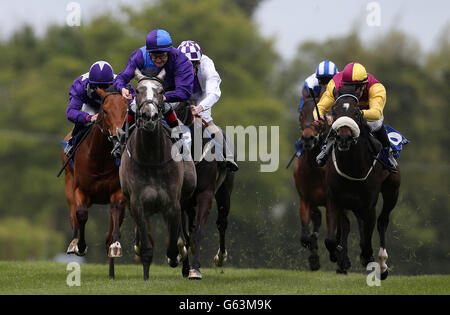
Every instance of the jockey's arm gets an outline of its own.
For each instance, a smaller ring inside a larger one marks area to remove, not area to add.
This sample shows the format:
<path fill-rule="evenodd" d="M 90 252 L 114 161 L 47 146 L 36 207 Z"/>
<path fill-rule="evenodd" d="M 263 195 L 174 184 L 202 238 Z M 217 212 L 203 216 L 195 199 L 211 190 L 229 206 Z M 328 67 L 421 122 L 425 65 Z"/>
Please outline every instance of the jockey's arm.
<path fill-rule="evenodd" d="M 136 68 L 142 69 L 144 62 L 141 51 L 138 49 L 132 53 L 125 68 L 122 72 L 118 74 L 114 81 L 114 86 L 117 91 L 122 91 L 123 87 L 128 90 L 127 84 L 128 85 L 130 81 L 134 78 Z"/>
<path fill-rule="evenodd" d="M 219 75 L 215 69 L 213 62 L 208 62 L 204 66 L 208 68 L 204 72 L 206 76 L 205 81 L 205 92 L 206 96 L 200 101 L 198 105 L 202 107 L 204 111 L 212 108 L 215 103 L 217 103 L 221 96 L 221 92 L 220 87 L 221 79 Z"/>
<path fill-rule="evenodd" d="M 166 102 L 170 103 L 175 102 L 180 102 L 188 100 L 191 95 L 193 91 L 194 75 L 192 64 L 189 59 L 186 58 L 185 61 L 179 62 L 177 59 L 176 69 L 174 74 L 175 88 L 174 90 L 165 93 Z"/>
<path fill-rule="evenodd" d="M 84 91 L 81 86 L 76 80 L 71 87 L 69 93 L 69 104 L 66 111 L 66 116 L 68 120 L 74 123 L 85 123 L 90 121 L 91 117 L 88 113 L 81 111 L 83 105 L 83 101 L 81 97 L 80 97 Z"/>
<path fill-rule="evenodd" d="M 335 87 L 335 84 L 333 80 L 330 80 L 330 81 L 327 86 L 326 90 L 323 94 L 318 104 L 317 104 L 319 111 L 321 117 L 324 117 L 331 109 L 335 101 L 333 91 Z M 316 110 L 313 112 L 314 118 L 316 121 L 318 119 Z"/>
<path fill-rule="evenodd" d="M 377 83 L 370 87 L 369 94 L 369 110 L 363 110 L 364 117 L 368 122 L 376 121 L 382 118 L 383 114 L 383 110 L 386 102 L 386 91 L 384 86 L 380 83 Z"/>

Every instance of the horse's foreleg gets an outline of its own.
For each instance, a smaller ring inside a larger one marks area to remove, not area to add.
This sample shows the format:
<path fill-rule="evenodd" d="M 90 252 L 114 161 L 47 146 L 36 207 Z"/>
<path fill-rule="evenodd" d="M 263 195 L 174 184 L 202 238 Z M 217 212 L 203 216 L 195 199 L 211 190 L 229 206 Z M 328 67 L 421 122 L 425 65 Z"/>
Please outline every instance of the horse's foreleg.
<path fill-rule="evenodd" d="M 130 213 L 131 213 L 135 223 L 135 234 L 136 232 L 135 247 L 136 255 L 139 256 L 143 267 L 143 277 L 144 281 L 148 281 L 149 277 L 150 266 L 152 261 L 153 255 L 153 242 L 150 240 L 147 220 L 144 214 L 142 206 L 136 203 L 130 202 Z"/>
<path fill-rule="evenodd" d="M 126 201 L 125 197 L 120 190 L 111 196 L 110 201 L 110 217 L 109 232 L 106 239 L 106 249 L 109 259 L 109 274 L 110 278 L 114 278 L 114 258 L 122 257 L 122 250 L 120 242 L 120 226 L 122 225 L 125 213 Z"/>
<path fill-rule="evenodd" d="M 310 205 L 308 202 L 307 203 L 303 197 L 300 201 L 299 214 L 300 214 L 301 226 L 302 229 L 301 234 L 301 245 L 306 248 L 311 248 L 310 229 L 309 227 L 311 219 Z"/>
<path fill-rule="evenodd" d="M 348 237 L 350 230 L 350 222 L 348 217 L 342 210 L 339 214 L 339 224 L 340 228 L 339 243 L 336 249 L 336 254 L 337 258 L 338 268 L 337 272 L 340 273 L 346 274 L 348 269 L 351 267 L 351 264 L 347 254 L 348 250 L 348 246 L 347 245 L 348 241 Z"/>
<path fill-rule="evenodd" d="M 388 256 L 386 248 L 386 232 L 388 227 L 389 221 L 389 217 L 391 212 L 394 208 L 397 202 L 399 194 L 400 178 L 399 172 L 390 176 L 386 182 L 382 185 L 383 206 L 382 210 L 377 220 L 377 229 L 379 234 L 380 240 L 380 249 L 378 254 L 381 272 L 381 280 L 385 280 L 388 275 L 388 266 L 386 263 Z"/>
<path fill-rule="evenodd" d="M 362 265 L 366 267 L 369 263 L 374 261 L 372 243 L 372 238 L 374 227 L 375 227 L 376 211 L 375 207 L 368 210 L 367 214 L 359 219 L 361 222 L 362 231 L 360 231 L 361 238 L 360 242 L 361 252 L 360 257 Z"/>
<path fill-rule="evenodd" d="M 325 240 L 325 245 L 329 253 L 331 262 L 337 262 L 336 253 L 337 242 L 336 238 L 337 216 L 337 210 L 334 204 L 331 203 L 331 198 L 328 199 L 326 210 L 327 233 Z"/>
<path fill-rule="evenodd" d="M 168 209 L 164 216 L 167 223 L 168 229 L 168 236 L 167 257 L 168 264 L 173 268 L 177 267 L 180 262 L 186 258 L 187 251 L 184 245 L 184 238 L 181 231 L 181 211 L 179 205 L 174 205 L 172 209 Z"/>
<path fill-rule="evenodd" d="M 74 193 L 75 205 L 76 203 L 75 211 L 76 217 L 79 227 L 79 238 L 75 250 L 75 254 L 82 256 L 86 255 L 87 249 L 85 238 L 85 226 L 87 222 L 88 218 L 88 214 L 89 200 L 87 196 L 79 189 L 76 189 Z"/>
<path fill-rule="evenodd" d="M 116 258 L 122 256 L 122 252 L 120 244 L 120 228 L 123 222 L 125 214 L 125 210 L 127 202 L 120 190 L 111 196 L 110 201 L 110 221 L 109 232 L 106 241 L 106 249 L 109 257 Z"/>
<path fill-rule="evenodd" d="M 194 234 L 194 259 L 192 267 L 194 269 L 199 270 L 201 266 L 200 259 L 200 250 L 202 239 L 203 241 L 205 227 L 209 216 L 210 210 L 212 206 L 213 192 L 209 190 L 198 193 L 197 198 L 197 205 L 196 228 Z"/>
<path fill-rule="evenodd" d="M 228 217 L 230 209 L 231 189 L 227 189 L 230 187 L 225 187 L 226 183 L 225 182 L 217 192 L 215 196 L 217 204 L 218 210 L 218 217 L 216 223 L 217 228 L 219 232 L 219 248 L 214 260 L 215 265 L 219 267 L 223 267 L 226 262 L 227 258 L 227 253 L 225 243 L 225 238 L 226 232 L 228 225 Z"/>

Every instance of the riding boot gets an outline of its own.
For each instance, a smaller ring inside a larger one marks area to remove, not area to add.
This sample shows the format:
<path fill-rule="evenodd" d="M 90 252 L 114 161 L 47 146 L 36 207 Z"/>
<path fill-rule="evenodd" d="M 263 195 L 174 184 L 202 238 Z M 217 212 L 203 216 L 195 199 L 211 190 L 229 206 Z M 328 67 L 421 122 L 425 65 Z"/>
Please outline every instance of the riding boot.
<path fill-rule="evenodd" d="M 118 141 L 116 142 L 112 151 L 111 150 L 111 155 L 115 158 L 116 158 L 120 159 L 125 148 L 126 143 L 127 139 L 126 128 L 126 122 L 125 120 L 121 128 L 117 128 L 117 137 Z M 135 126 L 135 113 L 132 111 L 130 111 L 127 118 L 129 127 L 128 132 L 128 136 L 130 135 Z"/>
<path fill-rule="evenodd" d="M 172 137 L 180 140 L 177 140 L 176 144 L 178 148 L 184 159 L 189 159 L 191 152 L 191 146 L 192 142 L 190 130 L 187 126 L 183 125 L 177 118 L 175 111 L 174 111 L 169 103 L 165 103 L 164 112 L 163 111 L 164 118 L 168 125 L 172 130 Z"/>
<path fill-rule="evenodd" d="M 334 136 L 331 136 L 331 133 L 330 133 L 325 140 L 320 153 L 317 155 L 316 160 L 317 163 L 319 167 L 323 167 L 328 159 L 330 152 L 336 140 Z"/>
<path fill-rule="evenodd" d="M 396 172 L 397 170 L 398 164 L 394 156 L 393 157 L 393 152 L 391 147 L 390 145 L 390 141 L 385 128 L 383 126 L 376 131 L 372 131 L 372 133 L 375 137 L 382 145 L 383 149 L 387 152 L 388 152 L 388 167 L 391 172 Z"/>
<path fill-rule="evenodd" d="M 85 125 L 80 123 L 75 123 L 74 128 L 72 129 L 70 138 L 67 142 L 67 144 L 64 150 L 65 155 L 69 157 L 72 153 L 74 149 L 75 143 L 73 143 L 74 136 L 77 136 L 78 133 L 85 128 Z"/>
<path fill-rule="evenodd" d="M 235 172 L 239 170 L 239 166 L 237 164 L 234 159 L 234 151 L 232 150 L 233 146 L 227 140 L 226 133 L 216 125 L 212 121 L 208 123 L 208 130 L 211 132 L 210 137 L 216 145 L 216 151 L 218 155 L 217 159 L 222 162 L 220 164 L 232 172 Z"/>

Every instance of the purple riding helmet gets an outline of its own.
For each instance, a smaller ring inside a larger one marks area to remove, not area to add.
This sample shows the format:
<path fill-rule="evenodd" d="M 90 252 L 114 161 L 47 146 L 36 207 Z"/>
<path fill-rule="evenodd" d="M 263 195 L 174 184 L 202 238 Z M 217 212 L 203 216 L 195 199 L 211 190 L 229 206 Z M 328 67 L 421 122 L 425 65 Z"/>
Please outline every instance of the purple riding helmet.
<path fill-rule="evenodd" d="M 114 78 L 114 72 L 112 67 L 108 62 L 104 61 L 96 61 L 91 67 L 89 73 L 89 83 L 94 84 L 113 84 Z"/>
<path fill-rule="evenodd" d="M 179 45 L 177 49 L 187 56 L 188 58 L 191 62 L 200 61 L 202 56 L 202 51 L 199 45 L 194 41 L 190 40 L 185 40 L 187 41 L 184 41 Z"/>

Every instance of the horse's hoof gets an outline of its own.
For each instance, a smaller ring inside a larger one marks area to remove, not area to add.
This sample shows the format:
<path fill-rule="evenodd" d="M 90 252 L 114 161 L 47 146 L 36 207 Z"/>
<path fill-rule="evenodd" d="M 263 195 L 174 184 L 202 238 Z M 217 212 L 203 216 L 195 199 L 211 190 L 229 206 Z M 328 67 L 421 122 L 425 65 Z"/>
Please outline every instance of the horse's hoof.
<path fill-rule="evenodd" d="M 185 260 L 188 255 L 188 253 L 184 243 L 181 238 L 179 238 L 177 243 L 179 251 L 179 254 L 177 258 L 179 263 Z"/>
<path fill-rule="evenodd" d="M 180 255 L 178 255 L 176 259 L 172 259 L 166 256 L 167 260 L 167 264 L 168 263 L 170 267 L 174 268 L 178 267 L 180 258 Z"/>
<path fill-rule="evenodd" d="M 108 253 L 108 256 L 111 258 L 117 258 L 122 257 L 122 251 L 120 243 L 118 241 L 110 245 Z"/>
<path fill-rule="evenodd" d="M 309 236 L 302 236 L 300 240 L 302 246 L 307 249 L 311 248 L 311 240 Z"/>
<path fill-rule="evenodd" d="M 336 270 L 337 275 L 338 274 L 348 275 L 347 274 L 347 270 L 339 268 Z"/>
<path fill-rule="evenodd" d="M 227 253 L 226 249 L 224 253 L 221 253 L 220 248 L 214 258 L 214 262 L 217 267 L 223 267 L 225 264 L 227 260 Z"/>
<path fill-rule="evenodd" d="M 364 258 L 363 256 L 360 256 L 361 263 L 364 268 L 366 268 L 368 264 L 375 261 L 373 254 L 372 256 L 368 258 Z"/>
<path fill-rule="evenodd" d="M 66 252 L 68 254 L 76 254 L 74 253 L 79 250 L 77 248 L 78 240 L 77 238 L 76 238 L 74 239 L 70 242 L 70 243 Z"/>
<path fill-rule="evenodd" d="M 80 251 L 77 245 L 75 252 L 76 255 L 82 257 L 86 255 L 87 253 L 88 248 L 86 245 L 86 248 L 82 251 Z"/>
<path fill-rule="evenodd" d="M 202 275 L 200 271 L 195 269 L 191 269 L 189 272 L 189 274 L 188 279 L 191 280 L 200 280 L 202 279 Z"/>
<path fill-rule="evenodd" d="M 389 274 L 389 272 L 387 269 L 385 272 L 381 273 L 380 278 L 382 280 L 386 280 Z"/>
<path fill-rule="evenodd" d="M 317 254 L 311 254 L 308 259 L 311 271 L 315 271 L 319 270 L 321 266 L 320 267 L 320 262 L 319 255 Z"/>

